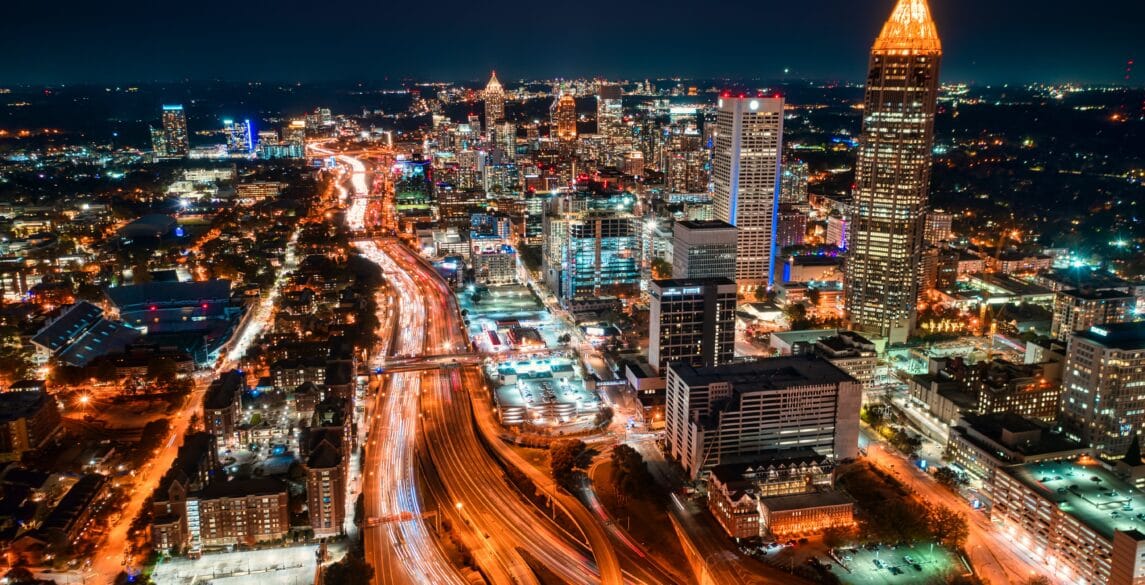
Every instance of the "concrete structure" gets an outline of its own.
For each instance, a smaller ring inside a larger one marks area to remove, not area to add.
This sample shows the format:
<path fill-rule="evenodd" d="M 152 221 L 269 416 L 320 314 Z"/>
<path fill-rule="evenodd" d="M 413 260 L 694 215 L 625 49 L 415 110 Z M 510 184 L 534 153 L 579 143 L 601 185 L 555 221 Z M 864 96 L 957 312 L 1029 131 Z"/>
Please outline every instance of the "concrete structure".
<path fill-rule="evenodd" d="M 728 278 L 734 282 L 736 275 L 736 253 L 737 239 L 736 228 L 727 222 L 718 220 L 700 221 L 686 220 L 676 222 L 673 227 L 672 254 L 672 278 L 677 279 L 714 278 Z"/>
<path fill-rule="evenodd" d="M 836 335 L 815 340 L 814 352 L 853 377 L 864 385 L 869 385 L 873 383 L 878 359 L 876 345 L 857 333 L 849 331 L 841 331 Z"/>
<path fill-rule="evenodd" d="M 46 444 L 60 429 L 60 415 L 56 401 L 45 392 L 38 390 L 29 391 L 12 391 L 0 393 L 0 461 L 9 461 L 18 460 L 27 452 L 37 450 Z"/>
<path fill-rule="evenodd" d="M 699 368 L 680 363 L 669 364 L 667 377 L 666 438 L 668 453 L 680 462 L 691 478 L 697 478 L 713 466 L 726 462 L 730 458 L 756 455 L 763 452 L 804 447 L 837 459 L 853 457 L 857 454 L 858 416 L 863 388 L 859 382 L 829 362 L 811 356 L 770 358 L 758 362 Z"/>
<path fill-rule="evenodd" d="M 239 425 L 242 413 L 241 397 L 245 387 L 244 375 L 235 369 L 224 373 L 211 383 L 204 397 L 203 416 L 204 430 L 213 436 L 219 447 L 232 448 L 237 446 Z"/>
<path fill-rule="evenodd" d="M 713 157 L 714 202 L 717 218 L 737 227 L 736 283 L 745 291 L 773 283 L 776 248 L 776 216 L 780 187 L 780 157 L 782 150 L 783 118 L 783 98 L 775 98 L 723 96 L 718 101 Z"/>
<path fill-rule="evenodd" d="M 1063 375 L 1063 423 L 1070 432 L 1103 456 L 1115 458 L 1123 454 L 1134 437 L 1145 432 L 1145 323 L 1124 323 L 1092 327 L 1088 330 L 1074 335 L 1070 340 Z"/>
<path fill-rule="evenodd" d="M 1074 333 L 1085 331 L 1094 326 L 1125 322 L 1131 320 L 1137 301 L 1136 297 L 1129 293 L 1114 289 L 1082 289 L 1078 290 L 1060 290 L 1055 293 L 1053 307 L 1053 320 L 1051 328 L 1051 336 L 1062 341 L 1068 340 Z"/>
<path fill-rule="evenodd" d="M 714 366 L 731 362 L 734 357 L 735 331 L 735 313 L 737 300 L 736 283 L 726 278 L 708 278 L 704 279 L 666 280 L 652 281 L 650 289 L 651 302 L 650 317 L 649 362 L 661 375 L 665 375 L 667 364 L 674 362 L 683 362 L 698 366 Z"/>
<path fill-rule="evenodd" d="M 1145 513 L 1145 496 L 1090 458 L 1082 458 L 1074 462 L 1040 462 L 999 468 L 993 483 L 994 501 L 990 516 L 1011 538 L 1013 543 L 1026 551 L 1061 582 L 1083 584 L 1136 585 L 1145 577 Z"/>
<path fill-rule="evenodd" d="M 947 444 L 947 460 L 962 469 L 982 479 L 987 498 L 997 469 L 1009 465 L 1047 461 L 1073 460 L 1087 452 L 1083 445 L 1051 430 L 1048 424 L 1011 413 L 983 415 L 964 415 L 958 424 L 950 428 Z"/>
<path fill-rule="evenodd" d="M 891 343 L 904 342 L 915 327 L 919 272 L 924 236 L 924 220 L 929 193 L 940 60 L 942 56 L 941 44 L 926 0 L 899 0 L 872 47 L 864 103 L 862 130 L 856 168 L 856 182 L 846 268 L 846 307 L 852 328 L 888 339 Z"/>
<path fill-rule="evenodd" d="M 826 492 L 809 494 L 763 498 L 759 500 L 760 533 L 769 533 L 777 538 L 785 538 L 817 534 L 832 528 L 850 527 L 854 524 L 853 506 L 854 502 L 849 496 L 841 492 Z"/>

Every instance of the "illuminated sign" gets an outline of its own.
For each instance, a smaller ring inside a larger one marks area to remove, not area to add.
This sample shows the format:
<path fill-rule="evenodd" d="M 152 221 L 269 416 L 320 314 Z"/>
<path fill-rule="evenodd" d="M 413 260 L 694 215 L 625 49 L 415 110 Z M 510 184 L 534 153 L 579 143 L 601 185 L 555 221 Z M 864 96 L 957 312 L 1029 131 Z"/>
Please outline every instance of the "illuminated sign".
<path fill-rule="evenodd" d="M 1103 337 L 1110 335 L 1107 330 L 1095 326 L 1091 326 L 1090 331 L 1093 333 Z"/>

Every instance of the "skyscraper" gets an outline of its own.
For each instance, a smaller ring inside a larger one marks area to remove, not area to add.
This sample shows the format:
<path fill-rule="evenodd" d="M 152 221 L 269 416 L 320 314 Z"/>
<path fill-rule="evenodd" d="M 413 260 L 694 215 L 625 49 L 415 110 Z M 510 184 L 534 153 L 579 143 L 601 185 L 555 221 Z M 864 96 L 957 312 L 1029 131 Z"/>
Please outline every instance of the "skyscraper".
<path fill-rule="evenodd" d="M 166 149 L 165 156 L 176 157 L 183 157 L 189 155 L 189 142 L 185 112 L 182 105 L 163 105 L 162 110 L 162 117 L 164 140 Z"/>
<path fill-rule="evenodd" d="M 567 93 L 562 90 L 553 105 L 552 110 L 552 126 L 555 131 L 554 136 L 559 140 L 563 142 L 575 141 L 577 137 L 577 130 L 576 125 L 577 117 L 575 100 L 571 93 Z"/>
<path fill-rule="evenodd" d="M 1113 458 L 1122 456 L 1134 437 L 1145 433 L 1145 411 L 1142 407 L 1141 388 L 1145 383 L 1145 323 L 1119 323 L 1091 327 L 1072 336 L 1069 343 L 1062 383 L 1063 388 L 1062 411 L 1066 430 L 1102 455 Z"/>
<path fill-rule="evenodd" d="M 701 279 L 657 280 L 651 283 L 649 362 L 662 376 L 666 375 L 668 363 L 681 362 L 696 366 L 713 366 L 729 363 L 734 359 L 735 317 L 737 295 L 735 282 L 727 278 L 701 278 Z"/>
<path fill-rule="evenodd" d="M 676 222 L 673 227 L 673 259 L 672 274 L 674 279 L 716 278 L 721 277 L 730 279 L 734 281 L 736 269 L 736 245 L 737 237 L 736 228 L 726 222 L 718 220 L 702 221 L 685 220 Z"/>
<path fill-rule="evenodd" d="M 505 120 L 505 92 L 494 71 L 483 93 L 484 100 L 485 122 L 485 127 L 487 130 L 491 129 L 498 123 Z"/>
<path fill-rule="evenodd" d="M 781 203 L 806 204 L 808 200 L 808 191 L 809 169 L 807 163 L 799 159 L 792 158 L 783 163 L 780 200 Z"/>
<path fill-rule="evenodd" d="M 862 130 L 856 168 L 856 183 L 845 274 L 846 308 L 852 327 L 887 338 L 893 343 L 905 341 L 914 326 L 924 223 L 931 171 L 941 46 L 926 0 L 899 0 L 874 43 L 870 57 L 864 104 Z"/>
<path fill-rule="evenodd" d="M 227 152 L 233 154 L 248 154 L 253 152 L 255 144 L 253 139 L 253 135 L 251 123 L 249 119 L 235 122 L 237 121 L 230 119 L 223 119 L 223 125 L 227 140 Z"/>
<path fill-rule="evenodd" d="M 714 199 L 716 218 L 738 227 L 738 240 L 736 282 L 742 290 L 749 290 L 761 285 L 770 285 L 773 281 L 775 250 L 775 218 L 780 185 L 780 154 L 782 147 L 783 115 L 783 98 L 729 97 L 719 98 L 716 124 L 713 167 Z"/>
<path fill-rule="evenodd" d="M 597 98 L 597 133 L 604 135 L 615 135 L 620 134 L 623 114 L 622 95 L 622 89 L 620 85 L 612 84 L 602 81 L 598 83 Z"/>

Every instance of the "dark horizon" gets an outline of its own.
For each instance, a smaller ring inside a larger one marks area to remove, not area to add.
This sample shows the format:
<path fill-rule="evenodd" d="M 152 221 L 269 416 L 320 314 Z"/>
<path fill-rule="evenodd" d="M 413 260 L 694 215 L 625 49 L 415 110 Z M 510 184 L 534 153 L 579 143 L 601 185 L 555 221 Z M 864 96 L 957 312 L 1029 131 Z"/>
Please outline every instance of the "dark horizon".
<path fill-rule="evenodd" d="M 863 6 L 843 0 L 822 0 L 811 10 L 805 5 L 783 4 L 761 10 L 737 0 L 718 0 L 701 11 L 683 0 L 665 0 L 651 10 L 638 6 L 591 0 L 574 6 L 540 5 L 512 0 L 481 8 L 459 0 L 442 0 L 432 11 L 332 0 L 316 15 L 313 4 L 287 0 L 269 6 L 201 0 L 193 6 L 125 0 L 101 3 L 63 0 L 55 3 L 19 3 L 5 8 L 13 29 L 0 39 L 0 83 L 15 85 L 154 83 L 212 79 L 292 83 L 374 79 L 481 80 L 494 68 L 507 80 L 526 78 L 780 78 L 787 69 L 790 79 L 862 81 L 872 41 L 892 9 L 894 0 L 880 0 Z M 1126 1 L 1114 10 L 1076 11 L 1076 3 L 1063 0 L 960 0 L 931 0 L 931 8 L 944 46 L 943 81 L 984 85 L 1036 83 L 1124 84 L 1126 62 L 1145 54 L 1145 40 L 1136 29 L 1145 19 L 1145 3 Z M 1141 74 L 1134 75 L 1129 85 L 1139 86 Z"/>

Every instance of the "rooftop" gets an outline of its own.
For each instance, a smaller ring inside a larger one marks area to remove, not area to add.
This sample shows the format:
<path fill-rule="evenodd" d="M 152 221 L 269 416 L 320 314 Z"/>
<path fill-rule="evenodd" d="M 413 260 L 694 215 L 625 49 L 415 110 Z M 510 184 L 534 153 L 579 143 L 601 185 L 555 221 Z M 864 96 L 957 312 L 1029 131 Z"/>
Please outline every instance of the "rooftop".
<path fill-rule="evenodd" d="M 893 12 L 885 23 L 873 46 L 874 51 L 904 51 L 941 53 L 941 43 L 926 0 L 898 0 Z"/>
<path fill-rule="evenodd" d="M 721 220 L 684 220 L 676 222 L 676 224 L 689 230 L 735 230 L 736 228 L 729 223 Z"/>
<path fill-rule="evenodd" d="M 784 389 L 805 386 L 837 384 L 847 382 L 855 382 L 854 378 L 828 361 L 812 356 L 786 356 L 765 359 L 760 361 L 698 368 L 682 363 L 669 363 L 669 369 L 690 386 L 701 386 L 719 382 L 729 382 L 737 392 L 747 392 Z"/>
<path fill-rule="evenodd" d="M 29 391 L 27 392 L 8 392 L 0 393 L 0 423 L 5 423 L 33 416 L 47 399 L 47 395 L 39 391 Z"/>
<path fill-rule="evenodd" d="M 1130 323 L 1106 324 L 1091 327 L 1087 330 L 1077 333 L 1075 337 L 1088 340 L 1109 348 L 1128 350 L 1145 349 L 1145 322 L 1132 322 Z"/>
<path fill-rule="evenodd" d="M 855 502 L 852 498 L 843 492 L 835 491 L 827 491 L 829 492 L 812 493 L 796 495 L 761 498 L 760 505 L 773 512 L 804 509 L 849 504 Z"/>
<path fill-rule="evenodd" d="M 1078 462 L 1038 462 L 1006 467 L 1000 469 L 1021 482 L 1047 500 L 1056 503 L 1059 509 L 1073 517 L 1107 539 L 1112 539 L 1114 531 L 1145 530 L 1145 494 L 1120 479 L 1097 463 L 1083 465 Z"/>

